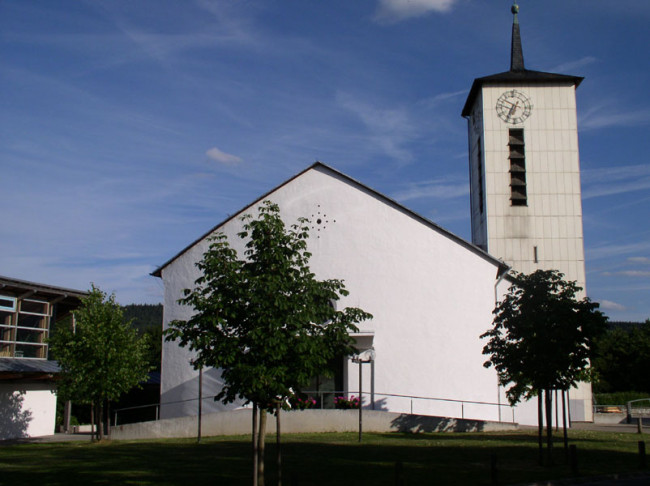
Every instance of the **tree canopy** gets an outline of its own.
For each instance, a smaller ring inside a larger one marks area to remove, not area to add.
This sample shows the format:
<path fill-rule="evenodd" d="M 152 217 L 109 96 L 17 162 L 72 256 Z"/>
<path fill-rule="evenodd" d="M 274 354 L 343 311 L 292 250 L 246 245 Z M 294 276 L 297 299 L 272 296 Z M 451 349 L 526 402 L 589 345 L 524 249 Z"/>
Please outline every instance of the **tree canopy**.
<path fill-rule="evenodd" d="M 265 200 L 258 209 L 258 216 L 245 215 L 243 229 L 237 236 L 246 242 L 244 254 L 241 258 L 222 233 L 212 237 L 209 248 L 197 264 L 201 274 L 194 289 L 186 289 L 180 303 L 192 307 L 195 313 L 188 321 L 173 321 L 166 332 L 166 340 L 174 340 L 196 352 L 193 364 L 196 369 L 206 366 L 221 369 L 224 386 L 215 398 L 229 404 L 239 398 L 260 408 L 259 433 L 254 430 L 254 437 L 258 485 L 264 485 L 264 441 L 266 413 L 281 398 L 288 397 L 310 382 L 312 377 L 329 372 L 327 365 L 330 360 L 354 353 L 353 341 L 349 334 L 358 330 L 355 323 L 371 318 L 369 314 L 357 308 L 336 309 L 336 302 L 348 293 L 342 281 L 336 279 L 318 280 L 309 268 L 310 253 L 306 250 L 309 231 L 308 221 L 304 218 L 287 228 L 281 218 L 279 206 Z"/>
<path fill-rule="evenodd" d="M 326 371 L 327 362 L 334 357 L 352 354 L 354 350 L 349 333 L 357 330 L 355 324 L 372 316 L 357 308 L 335 309 L 335 302 L 348 293 L 340 279 L 317 280 L 308 265 L 311 254 L 307 251 L 308 221 L 302 218 L 288 229 L 283 222 L 278 205 L 265 201 L 259 208 L 259 217 L 243 216 L 244 230 L 237 236 L 246 241 L 244 258 L 240 258 L 222 233 L 214 236 L 208 250 L 197 265 L 201 272 L 194 289 L 186 289 L 181 303 L 192 307 L 195 313 L 188 321 L 173 321 L 166 333 L 166 340 L 177 340 L 197 353 L 193 363 L 196 368 L 206 366 L 221 368 L 224 386 L 217 398 L 227 403 L 240 399 L 257 403 L 262 407 L 279 397 L 285 397 L 309 382 L 310 378 Z"/>
<path fill-rule="evenodd" d="M 574 282 L 564 281 L 563 274 L 555 270 L 538 270 L 531 274 L 515 273 L 512 278 L 512 285 L 504 298 L 497 305 L 494 311 L 493 327 L 480 337 L 489 340 L 482 352 L 490 357 L 483 366 L 496 368 L 501 385 L 510 386 L 506 392 L 511 405 L 536 395 L 542 390 L 566 390 L 580 382 L 590 380 L 592 375 L 589 363 L 594 341 L 605 330 L 606 318 L 598 309 L 599 305 L 586 298 L 577 301 L 576 294 L 582 289 Z"/>
<path fill-rule="evenodd" d="M 61 378 L 57 383 L 57 393 L 63 400 L 71 400 L 78 403 L 94 404 L 101 418 L 101 409 L 107 400 L 116 400 L 122 394 L 147 379 L 148 366 L 146 356 L 148 346 L 146 338 L 138 338 L 137 333 L 128 322 L 124 321 L 121 308 L 115 301 L 115 295 L 108 296 L 102 291 L 93 285 L 88 296 L 82 299 L 81 305 L 74 313 L 74 327 L 59 327 L 50 339 L 49 344 L 53 356 L 58 362 L 62 373 Z"/>

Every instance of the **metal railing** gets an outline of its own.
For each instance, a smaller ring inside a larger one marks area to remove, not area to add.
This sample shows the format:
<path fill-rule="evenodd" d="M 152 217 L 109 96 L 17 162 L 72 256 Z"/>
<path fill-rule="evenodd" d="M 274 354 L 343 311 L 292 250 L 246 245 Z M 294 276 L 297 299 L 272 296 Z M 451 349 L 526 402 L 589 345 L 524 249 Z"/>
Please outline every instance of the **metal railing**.
<path fill-rule="evenodd" d="M 311 390 L 306 390 L 299 393 L 316 399 L 316 404 L 314 408 L 325 409 L 335 409 L 334 398 L 339 396 L 348 397 L 352 396 L 361 397 L 362 407 L 366 410 L 378 410 L 391 411 L 413 415 L 432 415 L 454 417 L 465 419 L 477 419 L 477 409 L 483 411 L 487 408 L 496 409 L 495 419 L 500 422 L 510 420 L 515 423 L 515 409 L 508 404 L 478 401 L 464 400 L 385 393 L 371 393 L 348 390 L 335 391 Z M 186 399 L 117 409 L 113 410 L 114 421 L 113 426 L 118 425 L 118 413 L 151 408 L 155 410 L 155 420 L 160 420 L 160 407 L 190 402 L 198 402 L 199 398 L 195 397 Z M 213 400 L 214 396 L 203 396 L 202 400 Z M 482 412 L 480 416 L 486 416 Z M 504 419 L 507 413 L 508 418 Z"/>
<path fill-rule="evenodd" d="M 638 421 L 639 432 L 641 433 L 643 429 L 643 422 L 645 418 L 650 418 L 650 398 L 646 398 L 642 399 L 639 399 L 626 402 L 627 423 L 631 423 L 633 418 L 636 418 Z"/>

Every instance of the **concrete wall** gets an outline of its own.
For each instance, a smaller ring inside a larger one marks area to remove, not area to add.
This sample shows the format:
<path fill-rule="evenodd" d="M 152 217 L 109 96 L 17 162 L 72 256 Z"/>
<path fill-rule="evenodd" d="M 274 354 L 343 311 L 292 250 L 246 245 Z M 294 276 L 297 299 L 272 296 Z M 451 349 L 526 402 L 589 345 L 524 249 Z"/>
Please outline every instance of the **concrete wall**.
<path fill-rule="evenodd" d="M 399 206 L 327 168 L 319 166 L 304 173 L 271 193 L 268 198 L 280 206 L 285 223 L 290 224 L 304 216 L 312 220 L 308 251 L 312 252 L 311 269 L 319 279 L 342 278 L 351 294 L 338 303 L 339 308 L 350 306 L 360 307 L 374 315 L 373 321 L 361 323 L 360 328 L 376 352 L 375 373 L 376 409 L 401 413 L 459 417 L 499 421 L 499 407 L 495 405 L 467 405 L 464 411 L 459 403 L 439 400 L 413 400 L 385 395 L 404 395 L 466 401 L 497 403 L 500 395 L 495 370 L 483 368 L 482 342 L 478 337 L 491 326 L 498 266 L 494 260 L 475 250 L 443 230 L 421 220 Z M 170 418 L 197 414 L 198 374 L 191 366 L 192 353 L 174 343 L 164 343 L 163 350 L 161 397 L 161 418 Z M 199 275 L 195 265 L 208 247 L 205 239 L 195 244 L 162 270 L 165 289 L 164 325 L 175 319 L 189 319 L 193 310 L 177 303 L 184 289 L 192 288 Z M 242 255 L 243 242 L 236 236 L 243 226 L 238 218 L 233 218 L 219 228 Z M 204 373 L 204 395 L 214 395 L 220 387 L 219 371 L 211 370 Z M 358 376 L 356 368 L 349 364 L 345 388 L 351 393 L 358 394 Z M 206 412 L 238 408 L 241 402 L 226 406 L 211 401 Z M 364 392 L 370 392 L 370 370 L 368 365 L 364 371 Z M 243 212 L 255 212 L 255 206 Z"/>
<path fill-rule="evenodd" d="M 44 383 L 30 383 L 18 384 L 12 383 L 10 384 L 0 384 L 0 440 L 12 438 L 35 437 L 54 434 L 56 407 L 56 396 L 53 392 L 50 384 Z"/>
<path fill-rule="evenodd" d="M 509 424 L 402 414 L 387 412 L 363 410 L 363 431 L 370 432 L 466 432 L 516 430 L 517 424 Z M 283 412 L 281 416 L 281 427 L 283 433 L 357 432 L 359 424 L 359 410 L 304 410 L 300 411 Z M 127 440 L 165 438 L 188 438 L 197 437 L 197 417 L 181 417 L 177 418 L 112 427 L 112 438 L 118 440 Z M 202 417 L 202 436 L 246 435 L 251 433 L 252 423 L 252 416 L 250 408 L 231 411 L 207 414 Z M 267 422 L 267 433 L 275 433 L 276 427 L 275 417 L 269 415 Z"/>

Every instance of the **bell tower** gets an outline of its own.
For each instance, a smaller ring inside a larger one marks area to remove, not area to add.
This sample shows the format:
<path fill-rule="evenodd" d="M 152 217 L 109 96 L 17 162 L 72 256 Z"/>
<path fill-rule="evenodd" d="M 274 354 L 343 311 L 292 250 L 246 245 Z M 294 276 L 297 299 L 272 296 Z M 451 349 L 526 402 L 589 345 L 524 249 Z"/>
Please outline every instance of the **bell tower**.
<path fill-rule="evenodd" d="M 584 78 L 575 76 L 529 70 L 525 68 L 518 14 L 519 8 L 515 3 L 512 7 L 513 16 L 510 71 L 475 79 L 462 112 L 468 123 L 472 243 L 507 262 L 517 272 L 531 273 L 538 269 L 556 269 L 585 289 L 585 275 L 576 100 L 575 91 Z M 574 420 L 591 420 L 591 388 L 586 385 L 572 392 Z"/>

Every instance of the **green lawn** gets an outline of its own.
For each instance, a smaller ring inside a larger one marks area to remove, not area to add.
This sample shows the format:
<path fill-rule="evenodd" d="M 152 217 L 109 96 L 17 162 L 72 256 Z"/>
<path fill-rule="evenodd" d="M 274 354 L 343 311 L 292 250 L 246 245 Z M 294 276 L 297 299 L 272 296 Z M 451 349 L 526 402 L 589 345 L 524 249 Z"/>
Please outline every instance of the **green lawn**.
<path fill-rule="evenodd" d="M 365 434 L 363 444 L 359 444 L 354 433 L 286 435 L 283 439 L 283 474 L 285 486 L 298 485 L 395 485 L 395 462 L 402 461 L 406 485 L 491 484 L 490 461 L 492 453 L 497 455 L 499 484 L 513 484 L 572 476 L 570 469 L 565 463 L 561 440 L 556 443 L 554 468 L 538 467 L 536 436 L 534 432 L 509 433 L 423 434 Z M 0 447 L 0 485 L 86 485 L 109 484 L 156 485 L 246 485 L 251 483 L 250 441 L 248 437 L 204 438 L 201 445 L 192 440 L 122 441 L 91 443 L 28 444 Z M 580 476 L 591 476 L 623 472 L 639 472 L 638 435 L 571 431 L 569 440 L 578 447 Z M 275 437 L 270 435 L 267 447 L 267 485 L 275 485 Z"/>

